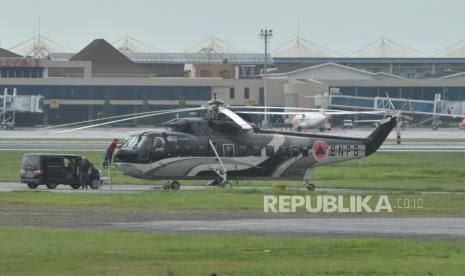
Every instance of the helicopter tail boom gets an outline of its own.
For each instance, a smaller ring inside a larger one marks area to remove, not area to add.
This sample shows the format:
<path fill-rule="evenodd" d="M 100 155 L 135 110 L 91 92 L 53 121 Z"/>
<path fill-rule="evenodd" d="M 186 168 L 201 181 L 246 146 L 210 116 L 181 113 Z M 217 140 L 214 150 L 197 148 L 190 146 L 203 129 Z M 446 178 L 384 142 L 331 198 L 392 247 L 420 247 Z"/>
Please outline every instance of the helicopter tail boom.
<path fill-rule="evenodd" d="M 397 117 L 395 116 L 389 116 L 382 120 L 379 125 L 366 139 L 367 139 L 366 146 L 366 156 L 368 156 L 377 151 L 379 148 L 383 143 L 397 123 Z"/>

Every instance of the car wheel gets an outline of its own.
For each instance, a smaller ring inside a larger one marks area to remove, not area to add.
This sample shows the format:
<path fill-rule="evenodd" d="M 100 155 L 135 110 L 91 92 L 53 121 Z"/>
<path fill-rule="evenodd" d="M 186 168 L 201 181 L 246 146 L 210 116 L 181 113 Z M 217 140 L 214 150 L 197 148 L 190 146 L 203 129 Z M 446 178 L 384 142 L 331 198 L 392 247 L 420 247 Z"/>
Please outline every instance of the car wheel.
<path fill-rule="evenodd" d="M 71 185 L 72 189 L 78 189 L 82 186 L 79 184 L 71 184 L 70 187 Z"/>
<path fill-rule="evenodd" d="M 57 184 L 55 183 L 47 183 L 46 185 L 48 189 L 55 189 L 57 186 Z"/>
<path fill-rule="evenodd" d="M 27 183 L 27 186 L 31 189 L 36 189 L 38 186 L 38 184 L 32 183 Z"/>
<path fill-rule="evenodd" d="M 91 189 L 98 189 L 99 187 L 100 182 L 99 181 L 98 179 L 93 179 L 90 184 Z"/>

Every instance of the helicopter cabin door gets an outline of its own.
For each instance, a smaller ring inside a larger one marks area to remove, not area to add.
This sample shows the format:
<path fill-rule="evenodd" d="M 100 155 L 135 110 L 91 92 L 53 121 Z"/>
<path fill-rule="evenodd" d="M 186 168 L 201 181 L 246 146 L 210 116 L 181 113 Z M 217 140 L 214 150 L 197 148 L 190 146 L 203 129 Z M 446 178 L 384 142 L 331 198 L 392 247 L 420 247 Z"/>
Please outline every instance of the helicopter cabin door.
<path fill-rule="evenodd" d="M 164 156 L 166 148 L 165 141 L 162 137 L 154 137 L 154 140 L 153 140 L 151 152 L 152 160 L 158 160 L 162 158 Z"/>

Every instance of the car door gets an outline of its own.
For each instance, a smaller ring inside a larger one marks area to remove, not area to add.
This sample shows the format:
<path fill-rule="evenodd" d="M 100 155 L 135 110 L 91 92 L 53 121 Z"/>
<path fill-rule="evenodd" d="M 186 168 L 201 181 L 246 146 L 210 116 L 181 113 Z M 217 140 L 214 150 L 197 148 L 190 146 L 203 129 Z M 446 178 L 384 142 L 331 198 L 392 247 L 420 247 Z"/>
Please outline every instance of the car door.
<path fill-rule="evenodd" d="M 65 182 L 65 177 L 64 158 L 61 156 L 47 156 L 45 159 L 45 164 L 47 179 L 47 183 L 55 183 L 60 184 Z"/>
<path fill-rule="evenodd" d="M 74 157 L 65 157 L 64 160 L 64 180 L 63 184 L 72 184 L 76 182 L 77 182 L 77 159 Z"/>

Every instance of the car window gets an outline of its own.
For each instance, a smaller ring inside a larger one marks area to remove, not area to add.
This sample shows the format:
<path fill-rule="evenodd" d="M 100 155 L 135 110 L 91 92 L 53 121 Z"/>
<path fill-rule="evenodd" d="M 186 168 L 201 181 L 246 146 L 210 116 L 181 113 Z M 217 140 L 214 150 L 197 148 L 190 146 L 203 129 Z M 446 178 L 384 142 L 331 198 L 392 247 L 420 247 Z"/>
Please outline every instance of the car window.
<path fill-rule="evenodd" d="M 22 167 L 25 168 L 31 167 L 31 168 L 35 169 L 40 168 L 40 156 L 35 155 L 31 155 L 29 156 L 25 156 L 22 161 Z"/>
<path fill-rule="evenodd" d="M 64 161 L 62 157 L 48 157 L 47 156 L 46 161 L 47 166 L 57 166 L 64 167 Z"/>
<path fill-rule="evenodd" d="M 70 157 L 66 157 L 64 160 L 64 163 L 65 167 L 69 168 L 73 168 L 75 165 L 75 159 Z"/>

